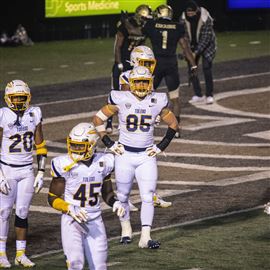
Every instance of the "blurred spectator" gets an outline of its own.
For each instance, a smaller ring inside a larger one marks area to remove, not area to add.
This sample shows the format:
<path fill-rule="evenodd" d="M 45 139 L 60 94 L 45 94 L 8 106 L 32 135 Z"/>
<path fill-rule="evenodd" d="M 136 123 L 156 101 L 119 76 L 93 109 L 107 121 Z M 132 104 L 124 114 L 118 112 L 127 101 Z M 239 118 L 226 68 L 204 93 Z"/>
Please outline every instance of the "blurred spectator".
<path fill-rule="evenodd" d="M 206 103 L 211 105 L 214 101 L 213 94 L 213 88 L 212 63 L 215 56 L 216 50 L 216 39 L 215 34 L 213 28 L 213 20 L 208 11 L 204 7 L 199 7 L 195 1 L 189 0 L 186 5 L 185 11 L 183 13 L 180 21 L 184 23 L 186 32 L 186 36 L 189 40 L 191 49 L 194 55 L 196 62 L 197 66 L 201 57 L 202 57 L 202 66 L 205 80 L 206 94 Z M 205 102 L 205 98 L 202 94 L 199 78 L 192 76 L 191 81 L 195 94 L 189 102 L 192 103 L 198 103 Z"/>
<path fill-rule="evenodd" d="M 25 28 L 20 24 L 19 24 L 13 35 L 10 38 L 5 31 L 2 32 L 0 38 L 0 45 L 3 46 L 18 46 L 22 45 L 27 46 L 31 46 L 34 44 L 30 37 L 29 37 L 27 32 Z"/>

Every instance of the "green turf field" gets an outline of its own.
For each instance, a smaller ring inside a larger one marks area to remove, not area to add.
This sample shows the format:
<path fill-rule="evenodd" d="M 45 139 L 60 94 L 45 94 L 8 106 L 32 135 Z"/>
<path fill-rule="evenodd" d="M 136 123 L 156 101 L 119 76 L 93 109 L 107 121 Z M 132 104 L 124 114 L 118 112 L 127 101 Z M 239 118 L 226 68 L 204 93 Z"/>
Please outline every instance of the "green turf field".
<path fill-rule="evenodd" d="M 113 240 L 109 242 L 109 270 L 159 270 L 163 269 L 170 270 L 193 269 L 216 270 L 269 270 L 270 262 L 269 244 L 270 240 L 270 218 L 261 209 L 227 217 L 219 218 L 197 223 L 192 225 L 181 226 L 170 229 L 162 230 L 152 233 L 152 238 L 160 240 L 162 244 L 160 250 L 144 250 L 137 248 L 138 236 L 134 237 L 134 241 L 131 245 L 125 246 L 119 245 L 117 240 Z M 51 269 L 56 270 L 65 269 L 65 259 L 62 252 L 55 255 L 34 259 L 38 266 L 34 269 L 46 270 Z"/>
<path fill-rule="evenodd" d="M 113 62 L 113 39 L 94 39 L 92 40 L 81 40 L 56 42 L 38 43 L 31 47 L 18 47 L 12 48 L 4 47 L 0 47 L 1 64 L 0 81 L 0 89 L 3 89 L 7 82 L 15 78 L 25 80 L 31 86 L 43 85 L 84 80 L 95 78 L 110 77 L 111 69 Z M 255 32 L 226 32 L 217 34 L 218 50 L 216 62 L 255 57 L 265 55 L 270 55 L 270 31 L 257 31 Z M 185 66 L 187 65 L 183 62 L 179 65 Z"/>

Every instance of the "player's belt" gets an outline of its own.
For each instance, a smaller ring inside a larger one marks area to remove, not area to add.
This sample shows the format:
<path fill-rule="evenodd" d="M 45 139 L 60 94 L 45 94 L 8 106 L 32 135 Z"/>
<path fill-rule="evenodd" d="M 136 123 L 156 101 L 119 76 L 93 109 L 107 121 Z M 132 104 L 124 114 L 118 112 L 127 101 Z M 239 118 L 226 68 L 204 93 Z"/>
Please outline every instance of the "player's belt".
<path fill-rule="evenodd" d="M 148 148 L 142 148 L 132 147 L 125 145 L 123 145 L 125 150 L 131 152 L 143 152 Z"/>
<path fill-rule="evenodd" d="M 24 164 L 9 164 L 4 162 L 0 160 L 0 163 L 11 167 L 23 167 L 27 166 L 32 165 L 32 163 Z"/>

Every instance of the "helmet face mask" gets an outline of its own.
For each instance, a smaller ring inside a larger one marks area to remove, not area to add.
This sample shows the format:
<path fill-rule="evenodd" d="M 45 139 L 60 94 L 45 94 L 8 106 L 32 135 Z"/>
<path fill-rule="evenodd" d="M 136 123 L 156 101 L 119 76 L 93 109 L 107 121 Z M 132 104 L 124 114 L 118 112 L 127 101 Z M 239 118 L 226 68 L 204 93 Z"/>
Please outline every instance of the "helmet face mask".
<path fill-rule="evenodd" d="M 156 62 L 153 51 L 148 47 L 146 46 L 141 45 L 134 48 L 131 53 L 130 60 L 131 66 L 135 67 L 139 66 L 143 66 L 148 68 L 149 69 L 151 73 L 153 73 L 156 65 Z"/>
<path fill-rule="evenodd" d="M 173 12 L 172 8 L 169 5 L 163 4 L 159 6 L 158 6 L 155 11 L 155 17 L 160 18 L 172 20 L 173 16 Z"/>
<path fill-rule="evenodd" d="M 136 96 L 140 98 L 143 98 L 148 95 L 152 92 L 153 81 L 152 76 L 148 68 L 147 68 L 143 66 L 137 66 L 139 67 L 135 67 L 131 72 L 129 77 L 130 91 Z"/>
<path fill-rule="evenodd" d="M 85 160 L 89 160 L 93 155 L 95 151 L 97 142 L 99 137 L 98 137 L 97 133 L 93 124 L 89 123 L 80 123 L 73 128 L 67 138 L 67 143 L 68 153 L 72 160 L 76 162 Z"/>
<path fill-rule="evenodd" d="M 10 82 L 6 86 L 5 90 L 5 94 L 4 98 L 7 105 L 11 110 L 19 112 L 25 111 L 29 106 L 31 98 L 30 90 L 27 84 L 24 82 L 20 80 L 14 80 Z"/>

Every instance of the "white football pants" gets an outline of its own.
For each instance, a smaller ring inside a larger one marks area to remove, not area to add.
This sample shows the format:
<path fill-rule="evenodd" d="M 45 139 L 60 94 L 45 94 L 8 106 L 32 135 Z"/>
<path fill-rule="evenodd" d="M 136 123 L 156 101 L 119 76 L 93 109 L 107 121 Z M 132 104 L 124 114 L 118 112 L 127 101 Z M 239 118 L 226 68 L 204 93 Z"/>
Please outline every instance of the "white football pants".
<path fill-rule="evenodd" d="M 64 253 L 67 259 L 68 270 L 79 270 L 83 269 L 85 258 L 84 253 L 88 261 L 89 269 L 94 270 L 106 270 L 107 252 L 108 247 L 107 244 L 107 238 L 104 224 L 101 216 L 100 216 L 93 220 L 91 220 L 84 224 L 83 225 L 88 227 L 88 233 L 75 221 L 69 215 L 63 214 L 61 221 L 61 230 L 62 242 Z"/>
<path fill-rule="evenodd" d="M 120 220 L 126 220 L 130 218 L 128 203 L 128 199 L 132 188 L 134 176 L 136 178 L 138 185 L 141 199 L 142 203 L 141 208 L 141 225 L 146 225 L 151 226 L 153 221 L 154 214 L 153 195 L 156 189 L 158 171 L 157 173 L 157 164 L 156 157 L 149 157 L 146 152 L 141 152 L 137 153 L 125 151 L 123 155 L 115 157 L 115 174 L 117 190 L 117 196 L 125 208 L 126 209 L 126 213 L 123 218 L 120 218 Z"/>
<path fill-rule="evenodd" d="M 34 193 L 34 189 L 33 185 L 34 181 L 34 173 L 32 165 L 16 168 L 1 164 L 1 168 L 3 172 L 5 179 L 7 179 L 11 189 L 8 195 L 0 194 L 0 239 L 6 239 L 8 234 L 9 226 L 9 218 L 12 211 L 13 205 L 15 201 L 16 207 L 16 215 L 22 219 L 27 219 L 30 205 Z"/>

